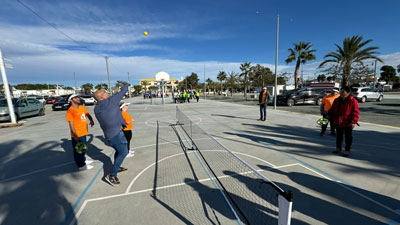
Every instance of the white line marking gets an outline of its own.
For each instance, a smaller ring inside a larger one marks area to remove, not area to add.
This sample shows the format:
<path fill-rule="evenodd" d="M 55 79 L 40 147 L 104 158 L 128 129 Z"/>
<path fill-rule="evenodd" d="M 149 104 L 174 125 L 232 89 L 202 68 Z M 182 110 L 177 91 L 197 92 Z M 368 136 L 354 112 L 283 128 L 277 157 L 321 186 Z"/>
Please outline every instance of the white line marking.
<path fill-rule="evenodd" d="M 60 167 L 75 163 L 75 161 L 72 161 L 65 163 L 54 166 L 49 167 L 41 169 L 31 172 L 19 175 L 14 177 L 8 178 L 5 179 L 0 181 L 0 183 L 15 179 L 41 172 L 59 167 Z M 132 148 L 134 149 L 139 149 L 154 146 L 157 144 L 150 144 L 148 145 L 141 146 L 137 147 Z M 92 158 L 93 159 L 99 156 L 104 156 L 105 154 L 108 158 L 108 154 L 112 153 L 110 152 L 104 152 L 106 153 L 96 155 L 90 158 Z M 158 143 L 161 145 L 173 143 L 177 143 L 180 141 L 171 141 L 169 142 Z M 209 138 L 202 138 L 198 139 L 193 139 L 196 140 L 200 140 L 207 139 Z"/>
<path fill-rule="evenodd" d="M 75 217 L 77 219 L 83 211 L 86 206 L 87 203 L 89 202 L 107 199 L 118 197 L 135 194 L 154 190 L 154 188 L 146 189 L 133 192 L 130 192 L 131 187 L 142 174 L 157 163 L 158 163 L 173 157 L 185 154 L 186 153 L 179 153 L 167 157 L 160 160 L 156 162 L 151 164 L 141 171 L 131 182 L 125 192 L 125 193 L 114 195 L 96 198 L 85 200 L 84 202 L 76 214 Z M 257 159 L 268 164 L 272 166 L 271 168 L 277 169 L 292 166 L 298 165 L 298 163 L 280 166 L 276 166 L 273 164 L 269 162 L 254 156 L 243 153 L 238 152 L 234 152 L 234 153 L 244 155 L 253 158 Z M 177 186 L 184 185 L 187 183 L 178 183 L 180 184 L 175 184 L 156 188 L 155 190 L 163 189 L 171 187 L 175 187 Z M 198 181 L 199 182 L 210 180 L 209 178 L 205 178 Z M 224 150 L 201 150 L 204 151 L 226 151 Z M 228 177 L 230 176 L 228 175 L 224 175 L 226 176 L 221 176 L 221 178 Z M 75 224 L 74 220 L 73 223 L 71 221 L 71 225 Z M 261 169 L 259 170 L 256 171 L 266 171 Z M 250 172 L 243 172 L 246 173 L 252 173 Z M 192 152 L 187 152 L 190 153 L 194 153 Z"/>

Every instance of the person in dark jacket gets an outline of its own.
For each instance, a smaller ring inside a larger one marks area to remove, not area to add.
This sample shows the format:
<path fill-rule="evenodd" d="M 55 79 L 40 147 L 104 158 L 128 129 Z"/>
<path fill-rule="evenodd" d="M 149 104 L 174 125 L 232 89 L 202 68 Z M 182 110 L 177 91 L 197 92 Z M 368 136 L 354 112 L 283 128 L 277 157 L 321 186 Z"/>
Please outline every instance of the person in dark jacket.
<path fill-rule="evenodd" d="M 267 105 L 270 99 L 271 98 L 269 93 L 266 87 L 264 87 L 262 91 L 261 91 L 259 95 L 260 113 L 260 121 L 266 121 L 266 117 Z"/>
<path fill-rule="evenodd" d="M 336 142 L 336 150 L 332 153 L 337 153 L 341 152 L 343 139 L 343 134 L 345 135 L 345 139 L 346 143 L 345 146 L 345 150 L 342 156 L 349 156 L 352 143 L 352 131 L 358 123 L 359 117 L 359 111 L 358 104 L 357 100 L 350 95 L 351 91 L 350 87 L 346 86 L 340 90 L 340 97 L 335 99 L 331 108 L 329 111 L 330 119 L 331 117 L 337 131 Z"/>
<path fill-rule="evenodd" d="M 105 139 L 108 141 L 109 145 L 115 149 L 117 156 L 115 157 L 114 164 L 110 173 L 110 174 L 105 176 L 105 180 L 112 186 L 119 186 L 120 184 L 119 180 L 117 177 L 117 172 L 123 172 L 120 167 L 121 167 L 123 161 L 128 153 L 127 141 L 123 131 L 127 126 L 122 115 L 119 104 L 121 100 L 125 94 L 128 90 L 128 84 L 125 84 L 120 92 L 110 97 L 104 90 L 99 90 L 95 92 L 93 96 L 98 101 L 94 109 L 95 115 L 104 133 Z M 125 171 L 128 170 L 125 168 L 121 168 Z"/>

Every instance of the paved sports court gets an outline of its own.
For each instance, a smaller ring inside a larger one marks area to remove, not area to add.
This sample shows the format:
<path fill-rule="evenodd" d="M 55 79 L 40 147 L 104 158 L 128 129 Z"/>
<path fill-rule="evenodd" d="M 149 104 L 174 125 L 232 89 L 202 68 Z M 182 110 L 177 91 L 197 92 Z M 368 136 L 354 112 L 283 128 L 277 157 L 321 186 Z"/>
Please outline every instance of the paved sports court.
<path fill-rule="evenodd" d="M 99 124 L 90 129 L 88 157 L 96 160 L 94 169 L 78 172 L 74 164 L 68 126 L 65 120 L 65 112 L 52 113 L 43 117 L 30 118 L 24 127 L 0 129 L 0 224 L 236 224 L 240 223 L 204 168 L 195 151 L 184 151 L 184 147 L 190 147 L 190 140 L 185 140 L 182 130 L 174 130 L 170 125 L 176 122 L 176 105 L 169 103 L 161 106 L 159 98 L 150 105 L 148 100 L 134 97 L 128 111 L 135 120 L 133 131 L 133 143 L 136 153 L 134 157 L 125 159 L 123 165 L 130 171 L 119 175 L 121 187 L 113 187 L 106 183 L 102 177 L 110 170 L 113 149 L 105 145 Z M 320 137 L 316 123 L 317 117 L 269 109 L 267 123 L 255 120 L 259 117 L 258 108 L 201 99 L 199 103 L 178 104 L 179 109 L 196 124 L 250 165 L 284 189 L 293 191 L 292 224 L 400 224 L 400 160 L 398 156 L 400 129 L 372 124 L 363 124 L 355 129 L 352 152 L 349 158 L 331 153 L 335 145 L 335 137 L 328 136 Z M 251 221 L 258 221 L 251 224 L 264 224 L 276 222 L 276 205 L 265 198 L 266 203 L 249 200 L 249 196 L 265 188 L 268 198 L 268 189 L 260 183 L 259 187 L 250 184 L 256 182 L 226 169 L 219 179 L 231 179 L 232 187 L 238 184 L 239 189 L 232 189 L 232 194 L 241 201 L 241 206 L 253 211 Z M 212 160 L 213 165 L 227 166 L 227 162 L 215 156 Z M 193 138 L 193 142 L 206 147 L 209 140 Z M 88 106 L 88 110 L 93 115 L 93 106 Z M 212 151 L 204 148 L 204 153 Z"/>

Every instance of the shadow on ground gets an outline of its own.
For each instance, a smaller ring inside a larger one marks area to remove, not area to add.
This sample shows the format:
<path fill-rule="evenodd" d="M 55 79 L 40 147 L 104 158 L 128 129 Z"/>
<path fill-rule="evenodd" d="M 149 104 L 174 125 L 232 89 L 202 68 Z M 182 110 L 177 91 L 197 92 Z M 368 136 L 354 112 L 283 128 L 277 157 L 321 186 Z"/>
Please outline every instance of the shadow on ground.
<path fill-rule="evenodd" d="M 26 140 L 18 140 L 14 141 L 2 143 L 0 157 L 0 176 L 2 180 L 0 183 L 1 188 L 0 195 L 0 224 L 58 224 L 62 221 L 66 214 L 72 207 L 71 203 L 65 198 L 63 193 L 68 192 L 74 192 L 73 188 L 56 177 L 70 173 L 69 179 L 77 180 L 80 176 L 75 165 L 71 164 L 66 167 L 60 167 L 44 171 L 31 176 L 26 176 L 16 177 L 15 172 L 23 170 L 30 171 L 38 164 L 38 161 L 50 161 L 57 158 L 62 157 L 73 159 L 72 148 L 64 148 L 65 151 L 54 150 L 61 144 L 56 141 L 52 141 L 40 144 L 19 155 L 19 146 L 28 144 Z M 71 215 L 72 219 L 76 215 Z M 63 145 L 67 144 L 63 141 Z"/>

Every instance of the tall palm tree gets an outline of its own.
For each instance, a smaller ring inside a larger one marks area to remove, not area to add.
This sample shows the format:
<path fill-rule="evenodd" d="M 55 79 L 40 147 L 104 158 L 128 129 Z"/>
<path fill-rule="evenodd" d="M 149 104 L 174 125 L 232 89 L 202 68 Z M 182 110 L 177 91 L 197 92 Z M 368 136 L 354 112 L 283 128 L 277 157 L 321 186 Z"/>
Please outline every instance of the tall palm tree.
<path fill-rule="evenodd" d="M 240 69 L 242 72 L 240 75 L 240 77 L 244 76 L 244 96 L 247 101 L 247 86 L 249 73 L 251 72 L 251 63 L 249 62 L 245 62 L 240 65 Z"/>
<path fill-rule="evenodd" d="M 144 86 L 144 91 L 146 92 L 147 91 L 147 87 L 150 83 L 147 81 L 142 81 L 142 85 Z"/>
<path fill-rule="evenodd" d="M 232 72 L 229 73 L 229 76 L 227 80 L 228 85 L 231 87 L 231 96 L 233 96 L 233 88 L 236 83 L 238 80 L 238 73 L 232 71 Z"/>
<path fill-rule="evenodd" d="M 213 82 L 209 77 L 206 81 L 206 82 L 208 86 L 207 91 L 208 89 L 208 93 L 209 95 L 209 90 L 211 85 Z"/>
<path fill-rule="evenodd" d="M 346 86 L 349 85 L 349 80 L 351 72 L 353 68 L 353 64 L 358 63 L 362 65 L 364 60 L 369 59 L 374 59 L 382 63 L 383 61 L 373 54 L 380 54 L 376 50 L 380 48 L 375 46 L 363 48 L 366 45 L 372 41 L 371 39 L 364 41 L 362 36 L 355 35 L 349 38 L 345 38 L 343 41 L 343 46 L 339 46 L 338 44 L 334 44 L 337 48 L 335 52 L 329 52 L 324 56 L 325 60 L 319 65 L 320 68 L 329 63 L 333 63 L 334 64 L 339 65 L 342 71 L 342 86 Z"/>
<path fill-rule="evenodd" d="M 294 43 L 294 48 L 288 48 L 289 54 L 288 58 L 284 61 L 288 64 L 294 61 L 296 61 L 295 72 L 294 71 L 295 88 L 299 87 L 298 86 L 298 74 L 300 66 L 300 63 L 304 64 L 309 61 L 317 59 L 316 58 L 316 57 L 313 53 L 317 50 L 313 50 L 310 42 L 306 42 L 300 41 L 298 44 Z"/>
<path fill-rule="evenodd" d="M 221 81 L 220 82 L 220 92 L 222 92 L 222 82 L 226 80 L 227 76 L 225 72 L 224 71 L 220 71 L 218 75 L 217 76 L 217 80 Z"/>

